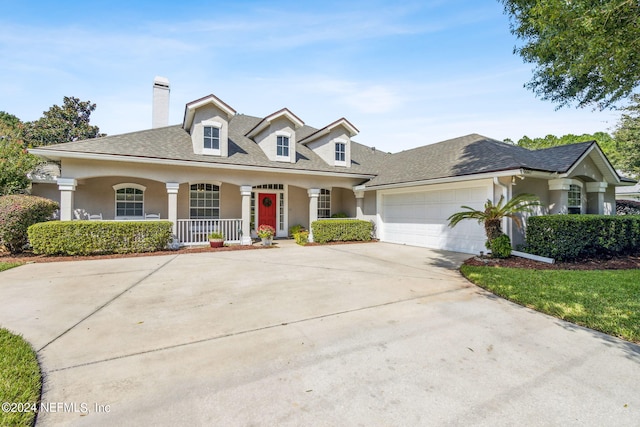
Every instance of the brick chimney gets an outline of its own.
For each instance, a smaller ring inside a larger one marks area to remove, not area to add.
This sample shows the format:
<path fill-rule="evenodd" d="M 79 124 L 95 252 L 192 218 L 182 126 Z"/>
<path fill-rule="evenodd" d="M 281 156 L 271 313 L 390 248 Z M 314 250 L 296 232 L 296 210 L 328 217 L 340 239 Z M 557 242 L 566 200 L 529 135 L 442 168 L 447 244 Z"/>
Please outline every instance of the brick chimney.
<path fill-rule="evenodd" d="M 156 76 L 154 79 L 153 88 L 152 122 L 152 128 L 165 127 L 169 125 L 169 98 L 170 90 L 168 78 Z"/>

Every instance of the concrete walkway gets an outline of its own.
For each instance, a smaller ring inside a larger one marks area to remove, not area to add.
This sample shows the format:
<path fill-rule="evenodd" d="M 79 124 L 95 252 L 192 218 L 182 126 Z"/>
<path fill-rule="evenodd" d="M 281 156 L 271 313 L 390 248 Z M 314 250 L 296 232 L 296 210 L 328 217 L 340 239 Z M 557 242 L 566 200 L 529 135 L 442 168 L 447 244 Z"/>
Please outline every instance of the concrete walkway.
<path fill-rule="evenodd" d="M 278 248 L 266 250 L 208 253 L 26 265 L 0 273 L 0 325 L 22 334 L 36 347 L 45 376 L 43 403 L 51 408 L 38 414 L 37 426 L 70 425 L 312 425 L 316 426 L 353 425 L 595 425 L 640 426 L 640 347 L 529 310 L 490 295 L 465 281 L 455 269 L 466 255 L 380 243 L 301 248 L 282 242 Z"/>

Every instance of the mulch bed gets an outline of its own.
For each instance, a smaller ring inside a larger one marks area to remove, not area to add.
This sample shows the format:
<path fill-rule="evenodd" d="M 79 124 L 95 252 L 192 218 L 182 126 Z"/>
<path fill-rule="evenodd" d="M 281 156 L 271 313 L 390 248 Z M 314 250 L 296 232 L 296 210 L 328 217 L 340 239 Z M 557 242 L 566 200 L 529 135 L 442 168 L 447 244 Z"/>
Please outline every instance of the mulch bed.
<path fill-rule="evenodd" d="M 573 262 L 557 262 L 553 264 L 549 264 L 514 256 L 504 259 L 495 259 L 488 257 L 473 257 L 466 260 L 463 264 L 475 266 L 505 267 L 512 268 L 521 268 L 539 270 L 611 270 L 634 269 L 640 269 L 640 256 L 629 256 L 613 257 L 606 259 L 586 259 Z"/>
<path fill-rule="evenodd" d="M 154 256 L 202 253 L 247 250 L 274 249 L 278 247 L 278 240 L 274 240 L 274 245 L 270 246 L 263 246 L 259 241 L 251 245 L 232 245 L 219 248 L 212 248 L 207 246 L 189 247 L 185 247 L 178 250 L 169 250 L 153 252 L 138 253 L 77 256 L 55 256 L 37 255 L 27 251 L 17 254 L 12 254 L 5 252 L 0 252 L 0 262 L 11 262 L 36 263 L 70 261 L 90 260 L 124 258 Z M 373 240 L 368 242 L 355 241 L 345 242 L 329 242 L 325 244 L 313 243 L 309 243 L 304 246 L 320 246 L 377 242 Z"/>
<path fill-rule="evenodd" d="M 255 245 L 234 245 L 217 248 L 205 247 L 205 246 L 153 252 L 139 253 L 117 254 L 79 256 L 55 256 L 37 255 L 27 251 L 19 254 L 0 253 L 0 262 L 11 262 L 34 263 L 72 261 L 106 259 L 125 258 L 169 255 L 214 252 L 220 252 L 244 250 L 249 250 L 270 249 L 276 246 L 267 247 L 269 246 Z"/>

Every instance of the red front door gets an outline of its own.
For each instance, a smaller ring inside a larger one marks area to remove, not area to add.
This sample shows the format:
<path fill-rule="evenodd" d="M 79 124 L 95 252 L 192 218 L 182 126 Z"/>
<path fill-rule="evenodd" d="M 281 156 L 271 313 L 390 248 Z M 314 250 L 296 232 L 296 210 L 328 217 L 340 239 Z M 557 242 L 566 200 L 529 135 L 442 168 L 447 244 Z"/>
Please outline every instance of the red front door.
<path fill-rule="evenodd" d="M 258 200 L 258 226 L 263 224 L 272 226 L 277 231 L 276 220 L 277 194 L 260 193 Z"/>

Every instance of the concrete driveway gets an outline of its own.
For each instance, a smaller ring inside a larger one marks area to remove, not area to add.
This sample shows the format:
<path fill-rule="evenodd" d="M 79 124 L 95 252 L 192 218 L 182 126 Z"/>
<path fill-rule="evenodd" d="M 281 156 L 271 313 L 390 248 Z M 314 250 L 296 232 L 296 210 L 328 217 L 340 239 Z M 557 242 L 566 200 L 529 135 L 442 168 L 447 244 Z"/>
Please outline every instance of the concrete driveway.
<path fill-rule="evenodd" d="M 381 243 L 301 248 L 287 242 L 271 250 L 224 252 L 26 265 L 0 273 L 0 325 L 24 335 L 37 350 L 45 377 L 43 402 L 50 410 L 39 413 L 37 425 L 327 425 L 640 425 L 640 347 L 536 313 L 490 295 L 465 281 L 455 269 L 466 255 Z"/>

